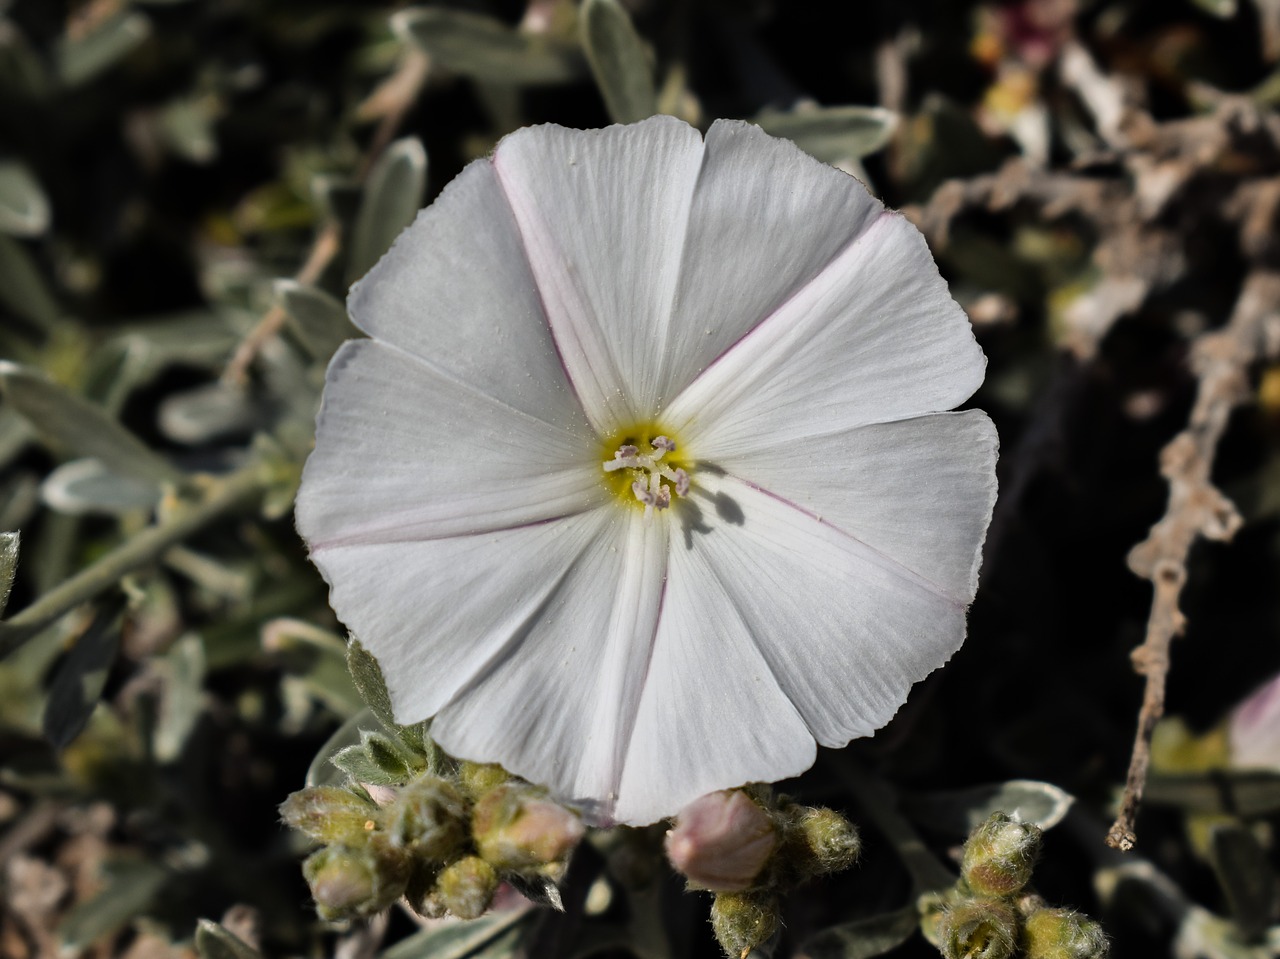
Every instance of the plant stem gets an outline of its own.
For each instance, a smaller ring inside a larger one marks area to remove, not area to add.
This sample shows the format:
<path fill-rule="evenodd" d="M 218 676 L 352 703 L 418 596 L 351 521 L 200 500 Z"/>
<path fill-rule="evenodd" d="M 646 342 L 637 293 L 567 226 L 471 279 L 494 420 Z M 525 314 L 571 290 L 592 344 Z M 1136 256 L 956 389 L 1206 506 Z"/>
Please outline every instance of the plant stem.
<path fill-rule="evenodd" d="M 896 808 L 891 789 L 851 757 L 841 756 L 832 764 L 860 807 L 872 820 L 877 828 L 890 840 L 903 864 L 912 877 L 916 895 L 947 889 L 955 885 L 958 877 L 944 866 L 928 848 L 910 823 Z"/>
<path fill-rule="evenodd" d="M 254 465 L 212 481 L 199 502 L 177 509 L 46 593 L 23 610 L 0 624 L 0 658 L 10 654 L 66 612 L 112 586 L 128 573 L 153 561 L 177 543 L 241 505 L 263 490 L 270 477 L 259 464 Z"/>

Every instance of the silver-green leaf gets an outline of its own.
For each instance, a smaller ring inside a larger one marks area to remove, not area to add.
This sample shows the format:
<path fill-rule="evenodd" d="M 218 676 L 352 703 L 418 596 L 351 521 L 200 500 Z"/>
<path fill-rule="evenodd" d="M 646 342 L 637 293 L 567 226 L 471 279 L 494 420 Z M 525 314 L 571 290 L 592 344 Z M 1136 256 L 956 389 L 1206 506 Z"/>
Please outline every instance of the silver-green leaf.
<path fill-rule="evenodd" d="M 55 50 L 57 74 L 66 86 L 81 85 L 114 66 L 134 50 L 152 34 L 151 20 L 139 11 L 123 11 L 106 19 L 85 35 L 61 37 Z"/>
<path fill-rule="evenodd" d="M 468 12 L 440 7 L 406 9 L 392 17 L 392 25 L 398 34 L 430 54 L 434 62 L 451 71 L 474 79 L 521 85 L 553 84 L 571 81 L 583 75 L 583 64 L 579 51 L 542 37 L 527 35 L 494 18 Z"/>
<path fill-rule="evenodd" d="M 9 362 L 0 361 L 0 390 L 9 404 L 51 442 L 83 457 L 97 458 L 110 470 L 120 475 L 154 483 L 177 482 L 183 474 L 97 406 L 73 394 L 34 371 Z"/>
<path fill-rule="evenodd" d="M 861 158 L 877 151 L 887 144 L 898 124 L 898 114 L 880 107 L 852 106 L 838 106 L 796 110 L 787 112 L 772 110 L 761 112 L 753 120 L 770 135 L 790 139 L 806 152 L 818 159 L 828 163 Z"/>
<path fill-rule="evenodd" d="M 50 225 L 51 211 L 47 197 L 36 178 L 25 165 L 14 161 L 0 162 L 0 231 L 16 236 L 29 237 L 43 235 Z"/>
<path fill-rule="evenodd" d="M 16 574 L 20 545 L 20 532 L 0 532 L 0 615 L 4 613 Z"/>
<path fill-rule="evenodd" d="M 351 322 L 343 303 L 325 291 L 313 286 L 302 284 L 290 279 L 278 279 L 273 286 L 277 301 L 289 316 L 291 327 L 307 351 L 316 359 L 326 362 L 344 341 L 361 335 Z"/>
<path fill-rule="evenodd" d="M 407 137 L 390 144 L 371 169 L 357 216 L 353 225 L 347 262 L 348 281 L 352 282 L 364 275 L 386 252 L 402 231 L 412 223 L 422 204 L 426 181 L 427 156 L 420 140 L 415 137 Z"/>
<path fill-rule="evenodd" d="M 628 123 L 641 120 L 655 113 L 656 97 L 652 69 L 643 44 L 626 11 L 617 0 L 586 0 L 580 12 L 580 33 L 587 59 L 610 116 L 617 123 Z"/>

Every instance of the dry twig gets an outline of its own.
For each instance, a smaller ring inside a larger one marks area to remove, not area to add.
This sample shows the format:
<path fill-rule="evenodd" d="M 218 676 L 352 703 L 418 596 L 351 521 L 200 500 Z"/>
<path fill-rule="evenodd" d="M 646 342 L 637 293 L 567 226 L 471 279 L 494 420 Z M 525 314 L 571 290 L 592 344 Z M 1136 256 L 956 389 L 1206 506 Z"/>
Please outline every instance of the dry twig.
<path fill-rule="evenodd" d="M 1183 632 L 1186 623 L 1177 603 L 1187 575 L 1186 560 L 1196 539 L 1229 540 L 1243 523 L 1235 507 L 1211 482 L 1212 463 L 1231 411 L 1248 397 L 1248 367 L 1263 353 L 1268 326 L 1280 322 L 1280 272 L 1258 268 L 1247 277 L 1229 322 L 1224 328 L 1201 335 L 1192 347 L 1192 363 L 1200 384 L 1187 427 L 1164 448 L 1159 461 L 1170 488 L 1166 514 L 1153 526 L 1147 539 L 1131 550 L 1128 564 L 1135 574 L 1152 581 L 1154 594 L 1144 642 L 1131 653 L 1135 670 L 1147 679 L 1126 785 L 1118 816 L 1107 835 L 1107 845 L 1127 852 L 1136 842 L 1134 822 L 1143 792 L 1149 765 L 1151 733 L 1163 713 L 1171 641 Z"/>

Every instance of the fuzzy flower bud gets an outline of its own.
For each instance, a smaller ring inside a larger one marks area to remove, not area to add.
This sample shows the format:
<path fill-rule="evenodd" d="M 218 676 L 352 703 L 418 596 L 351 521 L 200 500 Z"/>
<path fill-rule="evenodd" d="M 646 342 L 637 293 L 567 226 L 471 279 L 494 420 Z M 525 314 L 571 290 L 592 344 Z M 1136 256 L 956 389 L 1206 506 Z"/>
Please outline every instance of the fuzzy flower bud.
<path fill-rule="evenodd" d="M 1011 903 L 1003 899 L 966 899 L 953 904 L 941 917 L 938 929 L 939 947 L 945 959 L 1010 959 L 1017 949 L 1019 929 L 1017 911 Z"/>
<path fill-rule="evenodd" d="M 510 774 L 498 764 L 484 764 L 465 761 L 459 764 L 458 772 L 459 784 L 472 798 L 478 798 L 510 780 Z"/>
<path fill-rule="evenodd" d="M 390 906 L 404 892 L 409 870 L 407 860 L 401 856 L 379 855 L 369 849 L 357 849 L 341 846 L 328 846 L 313 853 L 303 864 L 303 873 L 311 889 L 318 915 L 324 920 L 333 921 L 373 915 Z"/>
<path fill-rule="evenodd" d="M 279 808 L 282 821 L 320 843 L 362 846 L 366 838 L 376 827 L 377 808 L 349 790 L 336 787 L 323 786 L 307 788 L 292 793 Z"/>
<path fill-rule="evenodd" d="M 466 841 L 467 805 L 459 791 L 447 781 L 431 776 L 424 776 L 402 788 L 393 803 L 384 809 L 387 830 L 394 845 L 411 850 L 415 856 L 436 861 L 445 861 L 458 853 Z"/>
<path fill-rule="evenodd" d="M 526 785 L 510 782 L 490 790 L 475 806 L 472 821 L 473 836 L 481 857 L 500 870 L 519 871 L 563 861 L 582 839 L 585 828 L 579 817 L 564 807 L 546 798 L 542 792 Z"/>
<path fill-rule="evenodd" d="M 711 910 L 711 921 L 715 935 L 720 945 L 731 959 L 744 959 L 751 950 L 765 942 L 777 930 L 779 923 L 779 907 L 776 897 L 762 893 L 718 893 L 715 898 Z"/>
<path fill-rule="evenodd" d="M 1034 911 L 1026 917 L 1022 935 L 1022 948 L 1025 959 L 1101 959 L 1108 954 L 1109 944 L 1100 925 L 1086 916 L 1069 909 L 1059 908 L 1045 908 Z"/>
<path fill-rule="evenodd" d="M 1280 675 L 1277 675 L 1250 695 L 1232 710 L 1227 722 L 1231 766 L 1238 768 L 1259 768 L 1280 770 Z"/>
<path fill-rule="evenodd" d="M 970 889 L 979 896 L 1001 896 L 1012 895 L 1020 890 L 1029 882 L 1039 850 L 1042 830 L 1033 824 L 1016 821 L 1002 813 L 996 813 L 973 831 L 965 845 L 961 869 L 962 874 Z"/>
<path fill-rule="evenodd" d="M 802 810 L 792 823 L 793 835 L 798 839 L 804 850 L 802 868 L 809 876 L 823 875 L 849 868 L 856 860 L 860 851 L 860 839 L 856 828 L 837 811 L 820 807 L 807 807 Z"/>
<path fill-rule="evenodd" d="M 477 856 L 469 856 L 458 860 L 443 869 L 437 880 L 434 894 L 447 911 L 460 919 L 469 920 L 478 918 L 487 911 L 500 881 L 493 866 Z"/>
<path fill-rule="evenodd" d="M 691 887 L 721 892 L 740 892 L 751 886 L 778 845 L 778 831 L 771 817 L 755 802 L 738 789 L 711 793 L 694 801 L 679 814 L 676 825 L 666 836 L 665 847 L 672 866 L 687 877 Z"/>

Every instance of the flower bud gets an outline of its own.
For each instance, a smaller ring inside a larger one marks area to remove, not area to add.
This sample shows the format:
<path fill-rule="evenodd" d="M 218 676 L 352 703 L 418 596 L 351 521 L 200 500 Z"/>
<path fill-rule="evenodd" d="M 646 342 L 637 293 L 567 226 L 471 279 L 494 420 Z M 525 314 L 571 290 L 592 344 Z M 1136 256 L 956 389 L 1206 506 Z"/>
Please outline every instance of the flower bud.
<path fill-rule="evenodd" d="M 1022 948 L 1025 959 L 1101 959 L 1108 953 L 1109 945 L 1100 925 L 1089 918 L 1073 910 L 1061 908 L 1042 908 L 1026 916 L 1022 936 Z"/>
<path fill-rule="evenodd" d="M 315 840 L 328 844 L 334 843 L 356 846 L 362 845 L 367 835 L 376 828 L 377 808 L 347 789 L 328 786 L 306 788 L 292 793 L 279 808 L 280 816 L 286 824 Z"/>
<path fill-rule="evenodd" d="M 430 776 L 423 776 L 400 789 L 396 799 L 383 810 L 387 829 L 393 845 L 411 850 L 415 856 L 439 862 L 447 860 L 457 854 L 466 842 L 467 804 L 457 788 L 445 780 Z"/>
<path fill-rule="evenodd" d="M 443 869 L 436 882 L 435 893 L 444 907 L 456 917 L 466 920 L 478 918 L 487 911 L 499 883 L 498 875 L 492 865 L 477 856 L 469 856 L 458 860 Z"/>
<path fill-rule="evenodd" d="M 720 893 L 716 895 L 711 910 L 711 921 L 715 935 L 720 945 L 731 959 L 744 959 L 750 951 L 768 940 L 779 927 L 779 904 L 775 896 L 765 893 Z"/>
<path fill-rule="evenodd" d="M 356 849 L 336 845 L 322 848 L 311 855 L 303 864 L 303 873 L 311 889 L 318 915 L 324 920 L 333 921 L 372 915 L 390 906 L 404 891 L 409 871 L 407 858 L 400 856 L 380 855 L 369 849 Z"/>
<path fill-rule="evenodd" d="M 668 858 L 675 869 L 687 877 L 691 887 L 721 892 L 743 891 L 751 886 L 778 845 L 778 831 L 772 819 L 760 806 L 739 790 L 713 792 L 696 800 L 679 813 L 675 827 L 666 835 L 665 846 Z"/>
<path fill-rule="evenodd" d="M 860 840 L 856 828 L 837 811 L 820 807 L 809 807 L 802 810 L 792 822 L 793 835 L 799 840 L 805 854 L 801 867 L 809 875 L 822 875 L 848 868 L 856 861 L 860 851 Z"/>
<path fill-rule="evenodd" d="M 972 891 L 979 896 L 1006 896 L 1018 892 L 1029 882 L 1038 853 L 1042 832 L 1038 826 L 1013 820 L 1003 813 L 996 813 L 973 831 L 965 845 L 961 869 L 964 879 Z"/>
<path fill-rule="evenodd" d="M 466 793 L 477 799 L 501 785 L 511 780 L 510 774 L 499 764 L 483 764 L 465 761 L 459 764 L 458 773 L 459 784 Z"/>
<path fill-rule="evenodd" d="M 1280 675 L 1277 675 L 1250 695 L 1232 710 L 1227 722 L 1231 766 L 1238 768 L 1259 768 L 1280 770 Z"/>
<path fill-rule="evenodd" d="M 490 790 L 476 805 L 472 819 L 473 836 L 481 857 L 498 869 L 506 871 L 520 871 L 548 865 L 565 859 L 582 838 L 585 828 L 577 815 L 547 798 L 538 789 L 519 783 L 509 782 Z"/>
<path fill-rule="evenodd" d="M 946 959 L 1009 959 L 1016 952 L 1019 930 L 1017 912 L 1011 903 L 1003 899 L 966 899 L 955 903 L 943 913 L 938 926 L 939 943 L 938 947 Z"/>

